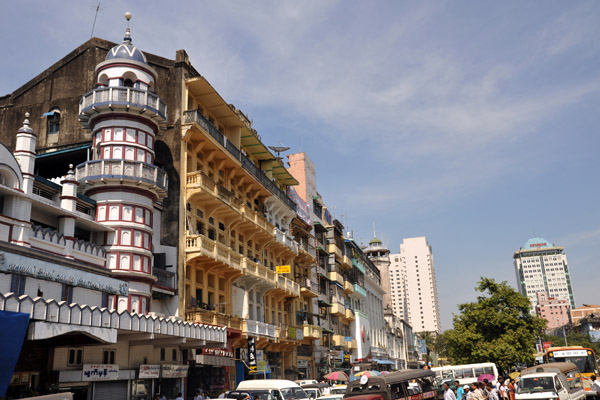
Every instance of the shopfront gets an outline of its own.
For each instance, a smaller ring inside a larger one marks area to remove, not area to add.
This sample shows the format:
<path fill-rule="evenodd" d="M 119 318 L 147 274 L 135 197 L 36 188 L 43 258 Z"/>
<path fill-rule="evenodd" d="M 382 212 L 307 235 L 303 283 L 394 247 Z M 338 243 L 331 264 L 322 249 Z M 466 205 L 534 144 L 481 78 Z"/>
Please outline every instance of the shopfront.
<path fill-rule="evenodd" d="M 195 393 L 196 389 L 202 389 L 210 398 L 215 398 L 224 391 L 234 389 L 236 385 L 234 372 L 235 366 L 235 362 L 232 351 L 221 348 L 204 348 L 197 350 L 201 353 L 196 355 L 195 362 L 190 368 L 188 379 L 188 385 L 189 393 Z"/>

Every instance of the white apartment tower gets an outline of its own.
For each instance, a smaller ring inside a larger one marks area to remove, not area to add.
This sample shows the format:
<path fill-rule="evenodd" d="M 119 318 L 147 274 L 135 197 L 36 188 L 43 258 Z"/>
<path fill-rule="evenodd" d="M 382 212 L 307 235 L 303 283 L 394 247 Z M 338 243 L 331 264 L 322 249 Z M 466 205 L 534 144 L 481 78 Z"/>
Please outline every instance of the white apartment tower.
<path fill-rule="evenodd" d="M 392 292 L 392 305 L 395 313 L 409 323 L 415 332 L 424 332 L 441 333 L 441 325 L 435 273 L 432 250 L 425 237 L 417 237 L 415 238 L 405 238 L 400 246 L 400 254 L 390 254 L 390 284 Z"/>
<path fill-rule="evenodd" d="M 571 309 L 575 308 L 575 304 L 566 254 L 562 253 L 565 248 L 556 246 L 542 238 L 532 238 L 527 241 L 521 249 L 515 252 L 513 257 L 518 289 L 521 294 L 528 297 L 531 302 L 531 313 L 535 313 L 536 306 L 538 303 L 537 292 L 546 292 L 549 297 L 566 300 L 570 303 Z"/>

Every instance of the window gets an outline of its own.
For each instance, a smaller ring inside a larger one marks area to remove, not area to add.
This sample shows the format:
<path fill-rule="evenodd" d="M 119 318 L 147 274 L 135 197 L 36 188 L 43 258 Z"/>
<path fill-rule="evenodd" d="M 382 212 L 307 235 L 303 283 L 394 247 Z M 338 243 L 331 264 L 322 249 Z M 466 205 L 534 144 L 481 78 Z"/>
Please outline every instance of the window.
<path fill-rule="evenodd" d="M 70 285 L 64 284 L 62 286 L 61 301 L 65 301 L 69 304 L 73 303 L 73 291 L 74 287 Z"/>
<path fill-rule="evenodd" d="M 56 109 L 54 109 L 49 112 L 44 114 L 43 115 L 47 117 L 47 134 L 58 134 L 60 130 L 60 110 Z"/>
<path fill-rule="evenodd" d="M 25 287 L 26 277 L 22 275 L 14 274 L 12 275 L 11 276 L 11 291 L 19 296 L 23 295 L 25 291 Z"/>
<path fill-rule="evenodd" d="M 103 352 L 103 364 L 114 364 L 115 362 L 115 354 L 116 350 L 114 349 L 104 349 Z"/>
<path fill-rule="evenodd" d="M 83 349 L 81 348 L 69 348 L 68 351 L 68 356 L 67 365 L 69 366 L 73 366 L 82 365 L 82 359 Z"/>
<path fill-rule="evenodd" d="M 160 351 L 160 361 L 165 361 L 165 348 L 161 348 Z"/>

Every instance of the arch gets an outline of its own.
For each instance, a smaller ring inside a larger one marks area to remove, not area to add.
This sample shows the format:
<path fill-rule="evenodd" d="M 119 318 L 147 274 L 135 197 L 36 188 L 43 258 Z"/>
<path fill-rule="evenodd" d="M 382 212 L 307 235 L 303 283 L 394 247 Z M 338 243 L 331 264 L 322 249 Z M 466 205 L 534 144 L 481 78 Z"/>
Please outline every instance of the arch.
<path fill-rule="evenodd" d="M 137 75 L 133 72 L 132 71 L 128 71 L 124 73 L 122 78 L 123 82 L 123 86 L 133 88 L 135 83 L 138 79 Z"/>
<path fill-rule="evenodd" d="M 103 74 L 98 77 L 97 86 L 108 86 L 109 82 L 108 80 L 108 76 L 105 74 Z"/>

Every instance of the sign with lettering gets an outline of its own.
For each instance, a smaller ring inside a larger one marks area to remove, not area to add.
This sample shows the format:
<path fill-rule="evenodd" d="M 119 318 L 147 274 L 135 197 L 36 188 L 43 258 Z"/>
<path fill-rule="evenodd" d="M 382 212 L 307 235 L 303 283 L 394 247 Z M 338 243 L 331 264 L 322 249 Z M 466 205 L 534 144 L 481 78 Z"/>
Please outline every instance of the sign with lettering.
<path fill-rule="evenodd" d="M 141 379 L 147 379 L 158 378 L 160 377 L 160 373 L 161 367 L 160 365 L 140 365 L 139 370 L 139 376 L 137 376 Z"/>
<path fill-rule="evenodd" d="M 578 350 L 564 350 L 554 351 L 554 358 L 575 357 L 585 357 L 588 355 L 586 350 L 584 349 L 580 349 Z"/>
<path fill-rule="evenodd" d="M 248 365 L 250 372 L 256 372 L 257 368 L 256 349 L 256 338 L 254 337 L 248 337 Z"/>
<path fill-rule="evenodd" d="M 0 271 L 8 273 L 13 273 L 65 284 L 113 294 L 128 296 L 129 288 L 128 283 L 117 279 L 72 268 L 12 253 L 0 252 Z"/>
<path fill-rule="evenodd" d="M 530 247 L 540 247 L 547 246 L 547 243 L 534 243 L 530 244 Z"/>
<path fill-rule="evenodd" d="M 119 366 L 114 364 L 108 364 L 104 365 L 96 364 L 84 364 L 82 371 L 82 381 L 96 381 L 117 380 L 119 372 Z"/>
<path fill-rule="evenodd" d="M 208 355 L 224 357 L 233 358 L 233 352 L 223 348 L 202 348 L 202 355 Z"/>
<path fill-rule="evenodd" d="M 182 365 L 162 364 L 162 378 L 178 378 L 187 377 L 188 373 L 189 365 Z"/>
<path fill-rule="evenodd" d="M 276 273 L 279 274 L 286 274 L 291 273 L 291 266 L 289 265 L 278 265 L 280 266 L 276 266 Z"/>

